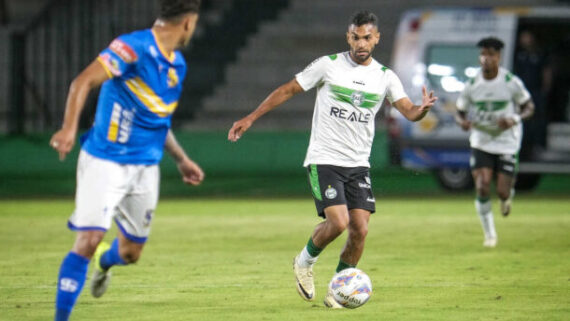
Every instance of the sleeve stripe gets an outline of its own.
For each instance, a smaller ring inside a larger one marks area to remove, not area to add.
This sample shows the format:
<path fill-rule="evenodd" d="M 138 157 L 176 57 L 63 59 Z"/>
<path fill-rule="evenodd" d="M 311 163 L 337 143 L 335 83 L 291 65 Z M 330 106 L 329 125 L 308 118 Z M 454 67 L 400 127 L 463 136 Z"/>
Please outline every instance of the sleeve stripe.
<path fill-rule="evenodd" d="M 112 73 L 109 69 L 104 60 L 99 56 L 98 56 L 96 60 L 102 65 L 109 79 L 113 78 L 113 74 Z"/>

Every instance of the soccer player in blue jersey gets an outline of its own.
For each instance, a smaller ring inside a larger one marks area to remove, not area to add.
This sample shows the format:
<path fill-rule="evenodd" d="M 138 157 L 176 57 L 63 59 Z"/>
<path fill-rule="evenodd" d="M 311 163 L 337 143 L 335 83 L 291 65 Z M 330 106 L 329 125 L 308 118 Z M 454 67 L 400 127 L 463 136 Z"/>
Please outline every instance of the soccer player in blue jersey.
<path fill-rule="evenodd" d="M 49 143 L 59 154 L 61 161 L 71 151 L 76 139 L 79 118 L 90 90 L 102 84 L 93 126 L 80 140 L 82 144 L 77 167 L 76 207 L 68 222 L 69 228 L 77 232 L 74 245 L 61 264 L 57 288 L 55 321 L 68 320 L 72 310 L 85 282 L 89 260 L 94 259 L 93 277 L 91 281 L 91 293 L 96 297 L 103 295 L 109 283 L 111 266 L 131 264 L 138 260 L 150 231 L 150 226 L 158 200 L 159 178 L 159 164 L 165 148 L 175 160 L 185 183 L 197 185 L 203 180 L 204 174 L 200 167 L 187 156 L 170 130 L 172 113 L 176 110 L 186 72 L 185 60 L 177 49 L 188 44 L 196 27 L 200 0 L 161 0 L 159 16 L 152 28 L 119 36 L 85 69 L 74 79 L 69 90 L 62 128 L 53 135 Z M 111 246 L 101 241 L 114 219 L 120 230 Z"/>

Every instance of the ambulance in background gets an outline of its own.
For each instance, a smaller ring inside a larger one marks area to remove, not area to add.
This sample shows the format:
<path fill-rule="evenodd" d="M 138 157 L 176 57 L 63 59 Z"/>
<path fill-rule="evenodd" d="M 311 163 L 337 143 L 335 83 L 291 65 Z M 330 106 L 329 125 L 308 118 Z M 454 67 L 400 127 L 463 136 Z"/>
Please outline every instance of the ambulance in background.
<path fill-rule="evenodd" d="M 443 187 L 452 190 L 470 189 L 473 185 L 469 167 L 470 150 L 468 141 L 469 133 L 461 130 L 454 120 L 456 109 L 455 102 L 466 81 L 475 75 L 479 67 L 477 42 L 484 37 L 495 36 L 505 42 L 501 65 L 517 74 L 516 56 L 520 50 L 517 40 L 521 32 L 529 32 L 534 35 L 540 47 L 541 66 L 536 73 L 536 78 L 531 77 L 532 88 L 523 80 L 529 89 L 538 108 L 533 118 L 524 123 L 524 138 L 519 160 L 518 188 L 530 189 L 536 186 L 542 173 L 570 173 L 570 80 L 570 7 L 518 7 L 514 8 L 456 8 L 413 10 L 405 12 L 401 19 L 396 36 L 391 66 L 400 78 L 412 101 L 421 101 L 421 89 L 424 85 L 433 90 L 439 98 L 431 112 L 420 122 L 408 122 L 398 113 L 391 109 L 388 118 L 391 158 L 393 162 L 413 170 L 433 170 Z M 520 70 L 528 76 L 528 66 L 522 66 Z M 534 80 L 542 87 L 537 89 Z"/>

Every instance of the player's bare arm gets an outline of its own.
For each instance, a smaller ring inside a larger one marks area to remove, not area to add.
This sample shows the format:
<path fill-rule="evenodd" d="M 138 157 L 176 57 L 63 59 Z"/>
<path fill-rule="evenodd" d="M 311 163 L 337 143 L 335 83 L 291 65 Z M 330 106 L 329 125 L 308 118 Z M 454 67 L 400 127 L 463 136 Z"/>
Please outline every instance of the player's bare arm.
<path fill-rule="evenodd" d="M 530 118 L 534 113 L 535 106 L 531 99 L 530 99 L 524 103 L 520 106 L 520 112 L 512 116 L 502 118 L 498 120 L 498 126 L 503 129 L 508 129 L 520 122 Z"/>
<path fill-rule="evenodd" d="M 428 95 L 425 85 L 422 89 L 422 101 L 421 105 L 414 105 L 409 98 L 406 97 L 398 100 L 393 103 L 394 107 L 407 119 L 411 121 L 418 121 L 422 119 L 429 111 L 435 102 L 439 98 L 433 96 L 435 92 L 430 91 Z"/>
<path fill-rule="evenodd" d="M 242 136 L 244 132 L 248 130 L 256 120 L 266 113 L 272 110 L 288 100 L 296 94 L 304 91 L 295 78 L 292 80 L 282 85 L 273 91 L 255 110 L 245 117 L 235 122 L 234 123 L 228 134 L 228 140 L 235 142 Z"/>
<path fill-rule="evenodd" d="M 458 111 L 455 116 L 455 120 L 458 125 L 465 131 L 471 130 L 470 129 L 472 124 L 471 123 L 467 118 L 467 116 L 466 112 L 462 111 Z"/>
<path fill-rule="evenodd" d="M 89 92 L 94 88 L 99 86 L 108 79 L 108 75 L 103 66 L 98 61 L 94 61 L 75 78 L 71 84 L 67 98 L 63 123 L 62 128 L 53 135 L 50 141 L 50 146 L 56 150 L 59 154 L 59 159 L 63 161 L 67 155 L 73 148 L 78 128 L 79 119 Z"/>
<path fill-rule="evenodd" d="M 198 164 L 191 160 L 187 155 L 176 139 L 172 131 L 169 129 L 166 140 L 165 145 L 165 149 L 173 158 L 176 161 L 178 169 L 182 176 L 184 183 L 194 185 L 199 185 L 203 180 L 205 176 L 203 171 Z"/>

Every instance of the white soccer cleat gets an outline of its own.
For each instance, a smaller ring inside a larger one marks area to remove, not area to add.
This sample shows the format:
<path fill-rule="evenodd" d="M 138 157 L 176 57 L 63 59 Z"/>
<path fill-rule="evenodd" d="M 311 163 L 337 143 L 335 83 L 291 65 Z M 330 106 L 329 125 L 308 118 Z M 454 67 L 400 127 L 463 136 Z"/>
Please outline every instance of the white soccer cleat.
<path fill-rule="evenodd" d="M 488 238 L 484 240 L 483 245 L 483 246 L 488 248 L 492 248 L 496 247 L 496 246 L 498 242 L 497 238 Z"/>
<path fill-rule="evenodd" d="M 94 265 L 94 270 L 90 285 L 91 294 L 96 298 L 100 297 L 104 294 L 107 289 L 110 282 L 111 276 L 111 272 L 108 270 L 103 270 L 100 265 L 100 257 L 110 248 L 109 244 L 105 242 L 101 242 L 98 246 L 93 257 Z"/>
<path fill-rule="evenodd" d="M 312 266 L 307 267 L 303 267 L 299 266 L 297 262 L 299 257 L 300 256 L 296 256 L 293 261 L 293 268 L 296 280 L 296 285 L 297 291 L 302 298 L 307 301 L 313 301 L 315 296 L 314 281 L 313 275 Z"/>
<path fill-rule="evenodd" d="M 333 309 L 343 309 L 344 307 L 335 300 L 334 295 L 331 289 L 329 287 L 327 294 L 324 299 L 324 302 L 323 302 L 326 307 Z"/>
<path fill-rule="evenodd" d="M 511 210 L 512 201 L 512 197 L 507 198 L 509 199 L 503 201 L 502 199 L 500 202 L 500 206 L 501 212 L 504 217 L 508 216 Z"/>

